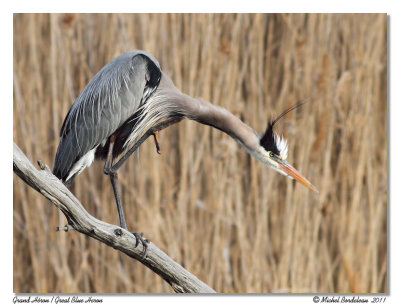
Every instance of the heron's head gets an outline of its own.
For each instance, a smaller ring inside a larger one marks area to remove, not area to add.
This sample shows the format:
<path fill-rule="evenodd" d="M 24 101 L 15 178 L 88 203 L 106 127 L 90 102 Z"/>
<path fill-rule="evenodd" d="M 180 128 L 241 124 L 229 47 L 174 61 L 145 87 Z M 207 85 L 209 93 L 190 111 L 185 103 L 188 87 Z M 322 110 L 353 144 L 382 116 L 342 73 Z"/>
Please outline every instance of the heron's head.
<path fill-rule="evenodd" d="M 281 136 L 274 132 L 273 128 L 276 122 L 285 115 L 292 110 L 298 107 L 304 103 L 300 103 L 290 108 L 284 112 L 274 120 L 269 121 L 267 128 L 265 132 L 260 138 L 259 142 L 260 146 L 260 154 L 259 159 L 270 167 L 276 171 L 297 181 L 313 191 L 318 192 L 315 186 L 314 186 L 291 165 L 286 161 L 288 150 L 288 145 L 286 140 Z"/>

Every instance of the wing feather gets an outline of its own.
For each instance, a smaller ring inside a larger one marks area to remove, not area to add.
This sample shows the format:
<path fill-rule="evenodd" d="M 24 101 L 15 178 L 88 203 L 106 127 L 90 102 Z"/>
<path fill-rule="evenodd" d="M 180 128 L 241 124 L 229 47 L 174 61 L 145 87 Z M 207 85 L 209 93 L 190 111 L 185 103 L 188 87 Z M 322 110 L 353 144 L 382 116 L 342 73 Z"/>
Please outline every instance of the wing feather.
<path fill-rule="evenodd" d="M 151 55 L 143 51 L 131 51 L 123 54 L 111 61 L 98 72 L 83 90 L 71 107 L 63 123 L 60 133 L 60 142 L 57 150 L 53 172 L 57 177 L 65 180 L 74 164 L 88 152 L 103 143 L 129 118 L 138 111 L 145 101 L 144 94 L 152 93 L 158 85 L 159 79 L 155 84 L 154 73 L 147 68 L 159 67 L 157 60 Z"/>

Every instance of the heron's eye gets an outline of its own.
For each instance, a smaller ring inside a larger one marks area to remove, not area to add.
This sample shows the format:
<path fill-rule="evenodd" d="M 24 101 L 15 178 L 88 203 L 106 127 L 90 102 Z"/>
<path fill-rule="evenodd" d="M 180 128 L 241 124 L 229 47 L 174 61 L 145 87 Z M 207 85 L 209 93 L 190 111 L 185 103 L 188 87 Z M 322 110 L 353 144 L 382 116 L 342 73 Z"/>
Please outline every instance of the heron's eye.
<path fill-rule="evenodd" d="M 270 152 L 269 155 L 271 158 L 274 157 L 274 153 L 272 152 Z"/>

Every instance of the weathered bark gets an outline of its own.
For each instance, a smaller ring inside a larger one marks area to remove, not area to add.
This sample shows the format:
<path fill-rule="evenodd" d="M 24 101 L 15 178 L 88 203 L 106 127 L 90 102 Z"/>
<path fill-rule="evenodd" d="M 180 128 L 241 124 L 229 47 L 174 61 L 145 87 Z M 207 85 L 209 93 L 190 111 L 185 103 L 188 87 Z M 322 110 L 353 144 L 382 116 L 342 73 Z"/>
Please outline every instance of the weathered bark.
<path fill-rule="evenodd" d="M 149 243 L 146 257 L 143 259 L 143 248 L 141 243 L 136 247 L 136 239 L 134 235 L 128 231 L 118 226 L 106 223 L 95 218 L 88 213 L 74 195 L 54 176 L 46 165 L 39 163 L 41 170 L 37 170 L 30 162 L 18 146 L 14 142 L 13 153 L 13 170 L 24 182 L 39 192 L 49 200 L 59 209 L 63 212 L 67 219 L 70 226 L 77 231 L 100 241 L 118 250 L 139 261 L 160 276 L 171 285 L 175 292 L 186 293 L 215 293 L 215 291 L 192 274 L 186 270 L 158 248 L 153 243 Z"/>

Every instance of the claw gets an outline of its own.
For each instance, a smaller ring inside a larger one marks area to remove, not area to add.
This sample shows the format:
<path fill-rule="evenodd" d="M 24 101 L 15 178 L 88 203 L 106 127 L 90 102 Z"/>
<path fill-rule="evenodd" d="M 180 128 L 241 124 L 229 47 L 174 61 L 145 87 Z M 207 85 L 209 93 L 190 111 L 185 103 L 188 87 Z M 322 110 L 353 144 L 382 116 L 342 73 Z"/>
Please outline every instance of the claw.
<path fill-rule="evenodd" d="M 153 134 L 156 147 L 157 153 L 160 154 L 161 154 L 161 151 L 158 139 L 158 132 L 160 131 L 154 131 Z"/>
<path fill-rule="evenodd" d="M 136 239 L 135 248 L 138 247 L 140 241 L 142 243 L 143 247 L 143 253 L 142 258 L 145 258 L 147 253 L 147 251 L 149 240 L 148 240 L 145 238 L 143 238 L 143 232 L 142 232 L 139 234 L 135 232 L 132 232 Z"/>
<path fill-rule="evenodd" d="M 140 239 L 139 241 L 139 239 L 140 235 L 135 232 L 133 232 L 133 236 L 134 235 L 136 240 L 135 244 L 135 248 L 137 248 L 139 244 Z"/>

